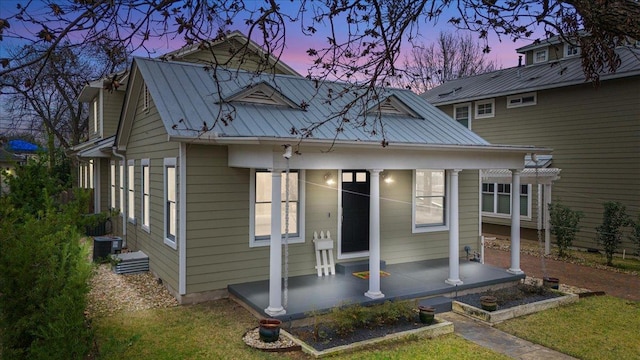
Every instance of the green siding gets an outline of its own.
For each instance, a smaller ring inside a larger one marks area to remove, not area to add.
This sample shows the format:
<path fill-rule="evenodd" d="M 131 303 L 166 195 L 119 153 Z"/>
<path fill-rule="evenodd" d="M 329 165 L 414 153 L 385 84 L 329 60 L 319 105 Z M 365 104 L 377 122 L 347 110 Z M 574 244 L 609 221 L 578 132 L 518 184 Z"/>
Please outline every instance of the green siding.
<path fill-rule="evenodd" d="M 579 85 L 537 92 L 537 105 L 511 109 L 506 108 L 505 97 L 496 98 L 496 117 L 474 120 L 472 129 L 491 143 L 516 144 L 527 144 L 553 148 L 553 166 L 561 169 L 561 179 L 554 183 L 552 194 L 553 201 L 560 201 L 573 209 L 583 211 L 586 217 L 581 221 L 582 229 L 574 245 L 582 247 L 597 247 L 595 229 L 602 221 L 603 202 L 612 200 L 622 202 L 633 217 L 637 218 L 640 208 L 640 102 L 638 96 L 640 92 L 640 77 L 603 81 L 598 89 L 591 84 Z M 630 241 L 625 238 L 622 248 L 631 249 Z M 451 105 L 441 108 L 450 113 Z"/>
<path fill-rule="evenodd" d="M 174 142 L 167 142 L 167 133 L 152 100 L 148 110 L 143 110 L 142 97 L 140 97 L 136 108 L 136 112 L 127 146 L 126 155 L 127 160 L 135 159 L 134 191 L 135 195 L 135 217 L 137 221 L 135 225 L 129 222 L 127 226 L 127 240 L 129 248 L 133 250 L 141 250 L 149 256 L 150 262 L 150 269 L 172 288 L 178 291 L 178 252 L 164 243 L 164 187 L 163 182 L 164 158 L 173 157 L 178 158 L 176 172 L 179 173 L 179 144 Z M 142 222 L 140 218 L 141 200 L 141 159 L 150 159 L 150 233 L 142 229 Z M 179 178 L 177 184 L 178 189 L 177 194 L 179 200 Z"/>
<path fill-rule="evenodd" d="M 116 134 L 118 124 L 124 100 L 124 91 L 115 90 L 111 92 L 103 90 L 103 112 L 102 137 L 105 138 Z"/>

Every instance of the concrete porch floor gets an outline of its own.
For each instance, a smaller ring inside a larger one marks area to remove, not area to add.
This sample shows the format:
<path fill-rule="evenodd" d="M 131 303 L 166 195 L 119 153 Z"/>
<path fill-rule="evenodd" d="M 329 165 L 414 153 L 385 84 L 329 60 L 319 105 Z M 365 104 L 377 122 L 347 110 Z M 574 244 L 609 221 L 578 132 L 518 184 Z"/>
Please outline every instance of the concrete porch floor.
<path fill-rule="evenodd" d="M 387 277 L 381 277 L 381 290 L 385 298 L 373 300 L 363 295 L 368 289 L 369 281 L 358 278 L 350 273 L 319 277 L 315 274 L 309 275 L 290 277 L 289 281 L 287 314 L 276 317 L 284 321 L 304 318 L 306 312 L 317 311 L 324 312 L 339 305 L 352 304 L 370 305 L 390 300 L 416 299 L 437 296 L 454 296 L 476 291 L 482 288 L 522 280 L 524 275 L 514 275 L 501 268 L 460 259 L 460 279 L 464 281 L 462 285 L 454 286 L 444 283 L 448 276 L 448 258 L 386 265 L 385 271 L 391 274 Z M 268 318 L 264 311 L 269 305 L 268 280 L 228 285 L 228 292 L 260 315 Z"/>

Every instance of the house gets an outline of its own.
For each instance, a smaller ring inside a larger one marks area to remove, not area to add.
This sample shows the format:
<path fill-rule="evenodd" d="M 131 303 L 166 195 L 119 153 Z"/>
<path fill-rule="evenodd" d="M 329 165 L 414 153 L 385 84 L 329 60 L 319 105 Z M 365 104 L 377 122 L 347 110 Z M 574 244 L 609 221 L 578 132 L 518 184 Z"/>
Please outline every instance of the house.
<path fill-rule="evenodd" d="M 108 211 L 120 212 L 122 216 L 111 218 L 115 227 L 123 229 L 123 217 L 126 210 L 124 199 L 125 167 L 122 158 L 113 153 L 114 140 L 124 101 L 126 87 L 129 77 L 128 69 L 110 75 L 85 85 L 78 98 L 79 102 L 88 104 L 88 139 L 74 147 L 71 152 L 79 160 L 78 177 L 78 186 L 82 188 L 93 189 L 93 202 L 91 207 L 97 213 Z M 204 44 L 200 43 L 186 46 L 161 56 L 161 60 L 168 61 L 179 60 L 185 62 L 201 63 L 210 65 L 217 62 L 231 68 L 240 68 L 253 71 L 259 69 L 277 73 L 298 75 L 297 72 L 284 63 L 275 61 L 274 57 L 266 57 L 259 46 L 245 37 L 242 33 L 235 31 L 223 37 Z"/>
<path fill-rule="evenodd" d="M 624 204 L 631 216 L 637 218 L 640 211 L 640 48 L 622 47 L 616 49 L 621 61 L 616 73 L 601 73 L 599 86 L 585 81 L 580 58 L 580 48 L 555 37 L 517 49 L 526 62 L 520 66 L 450 81 L 424 93 L 422 97 L 490 142 L 510 144 L 533 144 L 554 149 L 552 157 L 538 158 L 537 167 L 525 170 L 530 176 L 528 188 L 522 188 L 521 210 L 522 227 L 535 229 L 539 226 L 546 227 L 547 214 L 540 216 L 536 210 L 538 203 L 549 203 L 552 199 L 584 213 L 580 232 L 574 245 L 585 248 L 597 248 L 595 227 L 602 223 L 603 203 L 607 201 L 618 201 Z M 498 232 L 496 226 L 509 225 L 510 210 L 509 203 L 511 185 L 497 171 L 486 171 L 481 190 L 483 223 Z M 621 250 L 632 245 L 625 239 Z M 545 188 L 539 191 L 536 182 L 545 184 Z M 546 205 L 540 209 L 546 213 Z"/>
<path fill-rule="evenodd" d="M 408 90 L 378 89 L 376 96 L 358 102 L 363 90 L 344 83 L 320 82 L 294 75 L 266 74 L 210 67 L 202 64 L 136 58 L 131 67 L 113 152 L 127 168 L 125 180 L 114 177 L 111 187 L 125 189 L 116 204 L 127 203 L 125 236 L 129 249 L 142 251 L 149 256 L 151 269 L 182 304 L 226 296 L 228 285 L 268 279 L 269 302 L 263 313 L 273 316 L 285 314 L 282 304 L 283 261 L 290 276 L 316 275 L 313 236 L 316 231 L 330 231 L 339 263 L 364 259 L 372 273 L 364 296 L 373 299 L 384 298 L 386 289 L 380 286 L 380 261 L 393 264 L 432 259 L 447 259 L 449 273 L 438 282 L 453 289 L 463 284 L 459 269 L 465 246 L 478 250 L 480 225 L 478 187 L 481 169 L 513 169 L 511 179 L 517 185 L 526 154 L 547 154 L 545 147 L 492 145 Z M 522 274 L 519 265 L 519 217 L 514 216 L 513 249 L 510 273 Z M 347 118 L 351 123 L 363 118 L 376 127 L 376 132 L 345 124 Z M 295 131 L 317 125 L 310 136 L 301 138 Z M 514 207 L 519 207 L 519 197 L 513 198 Z M 283 255 L 283 236 L 288 244 Z"/>

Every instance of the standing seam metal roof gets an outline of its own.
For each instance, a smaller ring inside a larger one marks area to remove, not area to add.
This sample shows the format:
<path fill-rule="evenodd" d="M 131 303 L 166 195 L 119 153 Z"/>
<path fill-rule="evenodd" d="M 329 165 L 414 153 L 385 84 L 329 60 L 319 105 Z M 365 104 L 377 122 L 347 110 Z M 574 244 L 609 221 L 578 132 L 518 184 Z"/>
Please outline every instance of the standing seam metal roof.
<path fill-rule="evenodd" d="M 291 134 L 291 128 L 301 129 L 326 120 L 337 114 L 351 100 L 358 89 L 349 84 L 332 82 L 317 83 L 306 78 L 286 75 L 258 75 L 254 73 L 234 70 L 218 69 L 215 74 L 219 80 L 217 84 L 213 76 L 213 71 L 200 64 L 169 62 L 140 58 L 136 58 L 135 63 L 149 90 L 167 131 L 170 136 L 197 138 L 205 121 L 210 128 L 221 110 L 230 111 L 231 107 L 218 101 L 263 81 L 275 88 L 284 96 L 298 104 L 308 103 L 306 110 L 287 107 L 243 102 L 232 102 L 236 114 L 226 127 L 219 121 L 212 130 L 219 137 L 251 137 L 298 138 Z M 486 141 L 413 93 L 407 90 L 381 88 L 381 100 L 393 95 L 423 118 L 418 120 L 414 117 L 382 114 L 381 121 L 384 126 L 386 140 L 392 143 L 454 145 L 489 145 Z M 378 128 L 378 134 L 372 135 L 369 131 L 346 125 L 343 132 L 337 133 L 336 127 L 340 119 L 326 123 L 315 131 L 310 139 L 379 142 L 383 139 Z M 351 108 L 347 113 L 351 125 L 371 106 L 371 102 Z M 335 94 L 331 102 L 326 101 L 329 88 Z M 342 97 L 335 96 L 346 88 L 350 90 Z"/>

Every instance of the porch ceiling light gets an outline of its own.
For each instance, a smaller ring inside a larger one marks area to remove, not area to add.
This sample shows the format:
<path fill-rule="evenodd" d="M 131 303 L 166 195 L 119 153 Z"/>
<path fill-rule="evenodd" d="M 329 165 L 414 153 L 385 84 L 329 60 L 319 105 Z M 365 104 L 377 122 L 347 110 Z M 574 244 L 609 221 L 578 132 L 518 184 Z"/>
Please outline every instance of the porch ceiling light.
<path fill-rule="evenodd" d="M 391 174 L 387 172 L 383 172 L 381 175 L 381 177 L 385 183 L 390 184 L 394 182 L 394 180 L 391 175 Z"/>
<path fill-rule="evenodd" d="M 324 179 L 327 185 L 331 185 L 335 184 L 335 181 L 332 173 L 327 173 L 324 175 Z"/>

